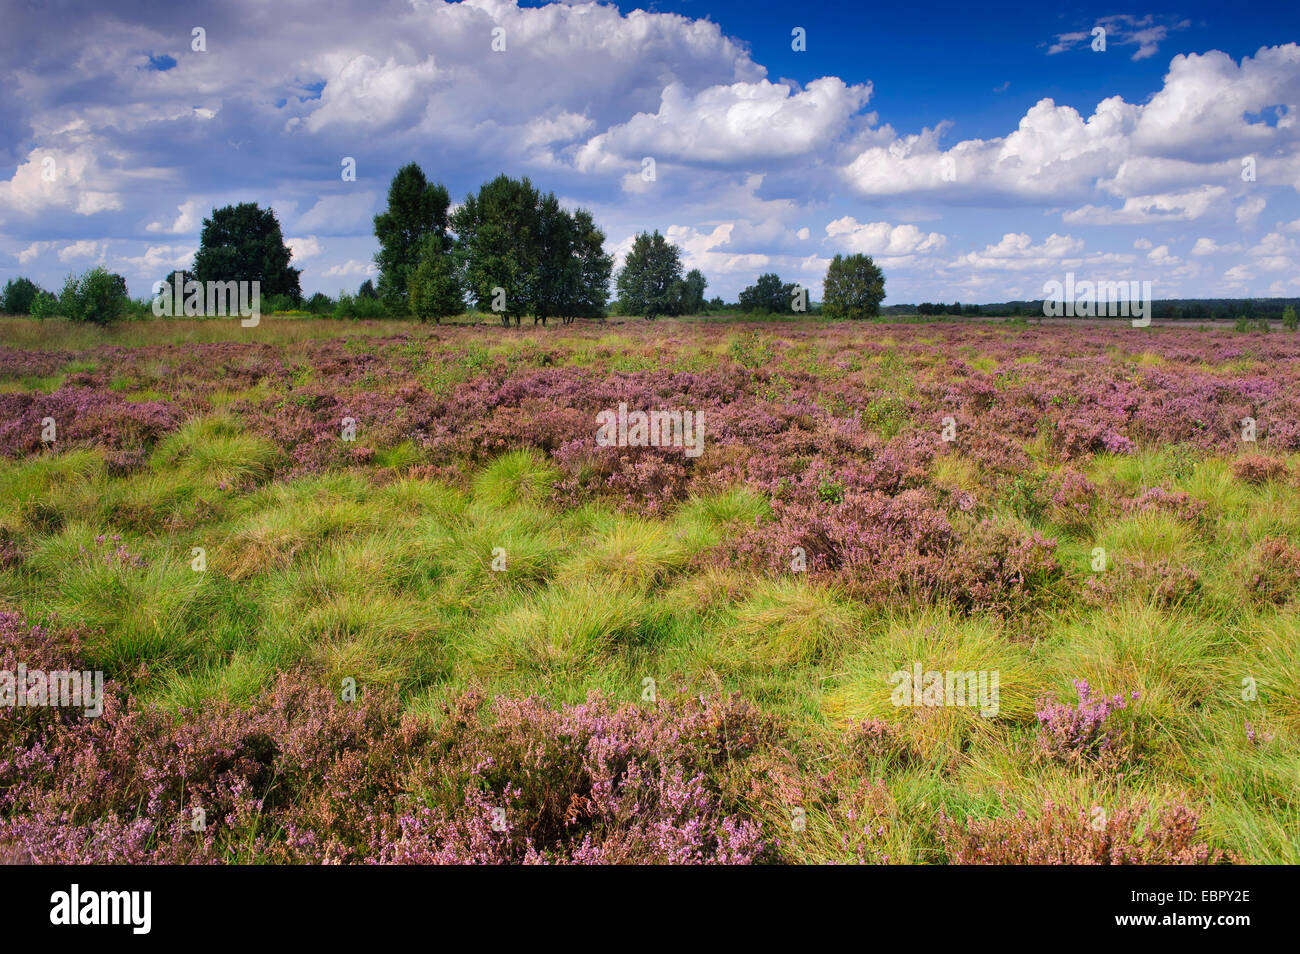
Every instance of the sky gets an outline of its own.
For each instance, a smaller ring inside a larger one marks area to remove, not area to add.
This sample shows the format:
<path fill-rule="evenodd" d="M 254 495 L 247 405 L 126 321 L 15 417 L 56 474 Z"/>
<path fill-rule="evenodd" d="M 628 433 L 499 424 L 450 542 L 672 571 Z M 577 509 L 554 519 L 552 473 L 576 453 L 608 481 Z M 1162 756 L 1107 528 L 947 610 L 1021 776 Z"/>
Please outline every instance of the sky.
<path fill-rule="evenodd" d="M 0 46 L 0 282 L 21 274 L 57 291 L 65 275 L 101 264 L 125 276 L 134 297 L 193 259 L 203 219 L 216 207 L 246 200 L 275 208 L 307 293 L 350 291 L 375 274 L 373 224 L 395 170 L 413 159 L 457 201 L 499 172 L 526 177 L 567 204 L 591 209 L 619 263 L 639 230 L 662 230 L 709 279 L 708 295 L 730 300 L 765 271 L 819 293 L 828 262 L 836 253 L 869 253 L 886 272 L 886 303 L 987 302 L 1040 298 L 1049 280 L 1151 281 L 1154 298 L 1300 296 L 1300 4 L 1260 2 L 1137 6 L 720 2 L 595 3 L 393 0 L 90 3 L 2 0 Z"/>

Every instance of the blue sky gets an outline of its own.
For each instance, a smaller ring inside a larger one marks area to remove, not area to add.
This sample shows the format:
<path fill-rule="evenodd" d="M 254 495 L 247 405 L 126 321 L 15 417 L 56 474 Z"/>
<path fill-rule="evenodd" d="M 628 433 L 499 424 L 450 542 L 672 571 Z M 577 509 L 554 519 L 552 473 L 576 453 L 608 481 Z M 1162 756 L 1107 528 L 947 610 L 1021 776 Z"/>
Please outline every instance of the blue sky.
<path fill-rule="evenodd" d="M 838 252 L 867 252 L 886 268 L 888 301 L 988 301 L 1040 297 L 1044 283 L 1074 274 L 1101 280 L 1151 280 L 1156 297 L 1300 296 L 1300 17 L 1294 4 L 1001 7 L 946 3 L 869 5 L 764 3 L 518 4 L 505 0 L 228 3 L 60 4 L 61 18 L 34 4 L 12 9 L 0 52 L 0 281 L 21 273 L 56 288 L 65 274 L 101 263 L 125 275 L 134 295 L 193 258 L 202 218 L 216 205 L 249 200 L 276 208 L 307 292 L 352 289 L 373 272 L 371 222 L 396 167 L 413 158 L 458 198 L 500 171 L 523 176 L 594 213 L 619 258 L 639 229 L 663 230 L 710 279 L 709 293 L 731 298 L 763 271 L 819 292 L 827 261 Z M 340 178 L 343 157 L 356 159 L 357 181 Z M 1106 50 L 1092 50 L 1095 27 L 1105 29 Z M 791 49 L 796 27 L 806 33 L 806 50 Z M 206 50 L 193 50 L 193 28 L 202 27 Z"/>

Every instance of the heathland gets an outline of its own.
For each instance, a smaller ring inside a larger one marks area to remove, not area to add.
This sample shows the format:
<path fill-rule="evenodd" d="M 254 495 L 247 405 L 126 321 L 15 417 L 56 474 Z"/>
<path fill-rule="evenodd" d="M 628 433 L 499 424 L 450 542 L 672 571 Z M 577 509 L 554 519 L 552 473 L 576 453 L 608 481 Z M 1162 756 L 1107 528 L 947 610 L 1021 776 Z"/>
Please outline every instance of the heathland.
<path fill-rule="evenodd" d="M 41 861 L 664 861 L 695 862 L 1300 861 L 1300 334 L 1087 323 L 580 322 L 552 329 L 269 318 L 253 329 L 222 320 L 132 322 L 106 327 L 0 318 L 0 668 L 103 670 L 108 697 L 102 716 L 42 707 L 0 709 L 0 858 Z M 597 416 L 619 408 L 691 411 L 703 425 L 702 451 L 597 443 Z M 911 672 L 997 676 L 994 706 L 939 695 L 900 699 L 897 675 Z"/>

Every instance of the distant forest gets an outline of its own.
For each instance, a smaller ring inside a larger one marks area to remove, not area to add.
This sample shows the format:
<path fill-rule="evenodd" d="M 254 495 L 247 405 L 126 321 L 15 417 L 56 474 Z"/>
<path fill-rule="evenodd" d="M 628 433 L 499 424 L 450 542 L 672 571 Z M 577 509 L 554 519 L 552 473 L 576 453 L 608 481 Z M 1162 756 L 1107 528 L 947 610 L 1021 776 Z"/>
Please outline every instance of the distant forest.
<path fill-rule="evenodd" d="M 1203 299 L 1173 299 L 1155 300 L 1152 304 L 1152 317 L 1156 319 L 1174 319 L 1197 320 L 1250 318 L 1281 319 L 1287 305 L 1300 308 L 1300 298 Z M 977 305 L 954 303 L 895 304 L 881 307 L 880 315 L 972 315 L 1024 317 L 1040 316 L 1044 315 L 1043 300 L 1030 301 L 1015 301 Z"/>

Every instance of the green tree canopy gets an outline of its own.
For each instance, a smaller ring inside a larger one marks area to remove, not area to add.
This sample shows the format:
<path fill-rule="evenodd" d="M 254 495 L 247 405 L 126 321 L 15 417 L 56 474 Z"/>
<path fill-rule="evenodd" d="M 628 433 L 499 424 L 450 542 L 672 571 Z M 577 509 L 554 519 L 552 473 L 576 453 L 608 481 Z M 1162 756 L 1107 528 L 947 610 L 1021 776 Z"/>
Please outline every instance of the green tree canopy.
<path fill-rule="evenodd" d="M 451 225 L 457 237 L 457 252 L 465 288 L 480 312 L 494 311 L 493 304 L 499 305 L 503 324 L 513 317 L 516 321 L 529 310 L 540 252 L 540 197 L 527 178 L 517 180 L 501 175 L 482 186 L 477 194 L 470 194 L 452 216 Z"/>
<path fill-rule="evenodd" d="M 438 235 L 433 233 L 425 239 L 425 245 L 416 268 L 411 272 L 408 281 L 408 294 L 411 313 L 422 321 L 432 320 L 440 324 L 442 318 L 460 314 L 464 309 L 463 294 L 454 261 Z"/>
<path fill-rule="evenodd" d="M 584 209 L 577 209 L 573 214 L 574 254 L 578 262 L 578 281 L 572 304 L 566 313 L 565 318 L 583 317 L 596 318 L 604 316 L 609 296 L 609 285 L 614 259 L 604 251 L 605 233 L 596 226 L 590 213 Z"/>
<path fill-rule="evenodd" d="M 535 239 L 537 243 L 534 274 L 529 282 L 532 313 L 544 324 L 547 318 L 564 314 L 569 307 L 580 278 L 580 262 L 574 253 L 576 238 L 573 218 L 560 205 L 553 192 L 539 198 L 535 222 Z"/>
<path fill-rule="evenodd" d="M 701 271 L 697 269 L 693 269 L 685 274 L 680 287 L 679 304 L 679 313 L 686 315 L 696 315 L 703 312 L 705 305 L 705 291 L 707 287 L 707 281 Z"/>
<path fill-rule="evenodd" d="M 640 314 L 651 320 L 665 314 L 675 314 L 680 305 L 682 267 L 679 247 L 670 243 L 657 231 L 650 233 L 642 232 L 637 235 L 617 279 L 620 310 L 625 314 Z"/>
<path fill-rule="evenodd" d="M 428 237 L 436 237 L 444 252 L 450 248 L 448 211 L 450 203 L 448 190 L 441 184 L 430 183 L 417 163 L 411 162 L 399 169 L 390 184 L 386 211 L 374 216 L 374 231 L 380 247 L 374 259 L 380 271 L 377 292 L 393 313 L 403 313 L 408 305 L 409 277 L 419 263 Z"/>
<path fill-rule="evenodd" d="M 299 281 L 300 270 L 290 267 L 291 252 L 284 241 L 279 223 L 272 209 L 262 209 L 253 203 L 242 203 L 214 210 L 210 218 L 204 218 L 200 239 L 200 246 L 195 258 L 194 273 L 198 281 L 259 281 L 261 293 L 268 297 L 283 295 L 296 302 L 302 298 Z"/>
<path fill-rule="evenodd" d="M 62 314 L 71 321 L 107 325 L 119 319 L 125 312 L 128 302 L 124 276 L 109 272 L 101 266 L 92 269 L 80 276 L 68 275 L 59 302 L 59 308 Z"/>
<path fill-rule="evenodd" d="M 176 287 L 180 287 L 182 295 L 184 295 L 185 284 L 190 281 L 196 279 L 195 274 L 190 271 L 179 269 L 174 269 L 162 280 L 169 290 Z"/>
<path fill-rule="evenodd" d="M 870 256 L 859 254 L 846 256 L 837 254 L 829 265 L 824 284 L 822 313 L 831 318 L 859 319 L 876 316 L 879 312 L 879 306 L 885 295 L 885 279 L 883 273 Z"/>
<path fill-rule="evenodd" d="M 10 314 L 19 315 L 26 315 L 31 313 L 32 305 L 37 295 L 42 290 L 34 282 L 24 276 L 8 280 L 0 296 L 0 311 Z"/>
<path fill-rule="evenodd" d="M 760 276 L 755 283 L 741 291 L 738 301 L 742 311 L 778 314 L 786 314 L 793 312 L 793 301 L 797 286 L 793 283 L 783 283 L 776 273 L 767 273 Z"/>
<path fill-rule="evenodd" d="M 471 194 L 452 216 L 451 225 L 456 235 L 455 254 L 464 287 L 480 311 L 499 310 L 503 324 L 529 314 L 542 323 L 552 317 L 602 316 L 607 299 L 612 260 L 604 251 L 604 235 L 586 210 L 565 211 L 553 193 L 540 194 L 527 178 L 515 180 L 503 175 L 483 185 L 476 194 Z"/>

